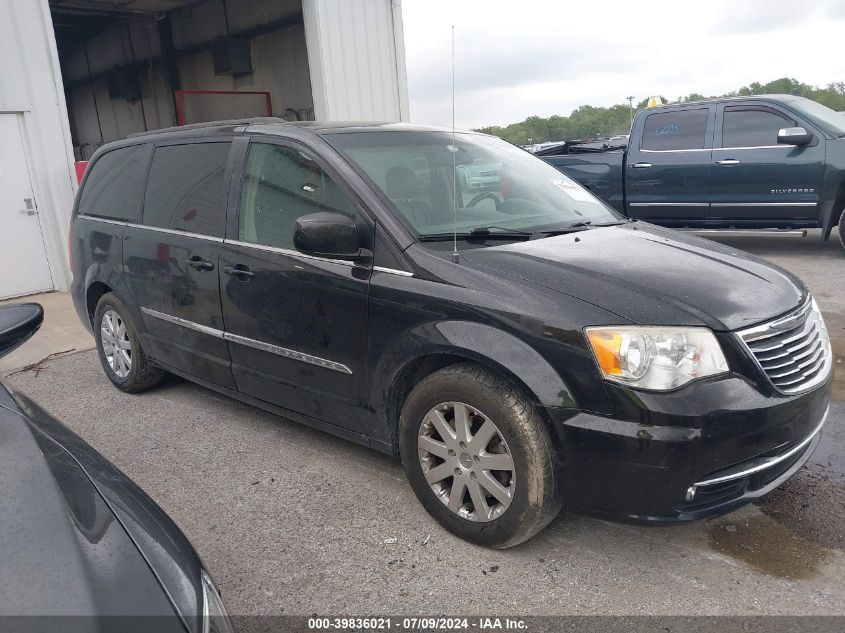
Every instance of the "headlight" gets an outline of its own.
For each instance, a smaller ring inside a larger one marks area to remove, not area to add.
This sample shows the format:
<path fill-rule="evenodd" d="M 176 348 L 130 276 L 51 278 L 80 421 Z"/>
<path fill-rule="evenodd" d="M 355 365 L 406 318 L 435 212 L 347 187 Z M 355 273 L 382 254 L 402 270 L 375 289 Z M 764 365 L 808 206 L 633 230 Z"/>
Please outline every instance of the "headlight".
<path fill-rule="evenodd" d="M 233 633 L 233 629 L 219 593 L 216 587 L 211 579 L 205 571 L 201 569 L 201 577 L 203 592 L 203 633 Z"/>
<path fill-rule="evenodd" d="M 596 360 L 605 379 L 638 388 L 657 390 L 668 390 L 676 388 L 696 379 L 727 372 L 728 365 L 717 339 L 709 329 L 695 327 L 622 326 L 618 327 L 587 327 L 585 333 L 593 351 Z"/>

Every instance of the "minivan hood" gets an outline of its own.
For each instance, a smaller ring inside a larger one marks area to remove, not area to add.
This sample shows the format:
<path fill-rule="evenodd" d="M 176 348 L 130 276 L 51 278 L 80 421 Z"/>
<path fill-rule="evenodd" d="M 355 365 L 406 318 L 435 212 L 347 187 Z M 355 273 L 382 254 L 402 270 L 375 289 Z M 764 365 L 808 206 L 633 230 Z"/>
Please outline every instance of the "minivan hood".
<path fill-rule="evenodd" d="M 641 324 L 706 326 L 717 331 L 735 330 L 770 319 L 798 305 L 807 292 L 800 280 L 786 271 L 742 251 L 704 239 L 641 222 L 616 226 L 600 227 L 560 236 L 463 251 L 463 256 L 471 264 L 523 279 L 577 298 L 612 312 L 633 323 Z"/>

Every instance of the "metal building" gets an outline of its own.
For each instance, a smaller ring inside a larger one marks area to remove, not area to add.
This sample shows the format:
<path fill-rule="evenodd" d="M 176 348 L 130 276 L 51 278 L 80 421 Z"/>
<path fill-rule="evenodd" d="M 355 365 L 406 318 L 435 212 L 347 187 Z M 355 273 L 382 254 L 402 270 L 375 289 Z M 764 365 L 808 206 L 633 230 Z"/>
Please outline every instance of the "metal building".
<path fill-rule="evenodd" d="M 400 0 L 0 0 L 0 206 L 0 299 L 68 286 L 67 230 L 76 184 L 74 161 L 88 159 L 100 145 L 140 131 L 205 120 L 269 114 L 287 119 L 408 121 L 408 103 Z"/>

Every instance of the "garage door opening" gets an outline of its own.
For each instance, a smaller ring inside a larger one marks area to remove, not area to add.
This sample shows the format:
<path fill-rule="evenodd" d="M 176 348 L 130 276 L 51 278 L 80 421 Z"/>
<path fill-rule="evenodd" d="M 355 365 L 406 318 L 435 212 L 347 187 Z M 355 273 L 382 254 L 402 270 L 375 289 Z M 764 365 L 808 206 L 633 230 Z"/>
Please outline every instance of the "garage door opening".
<path fill-rule="evenodd" d="M 289 120 L 314 120 L 314 108 L 302 0 L 131 0 L 118 3 L 108 0 L 50 0 L 51 10 L 68 111 L 75 160 L 87 160 L 103 144 L 139 132 L 195 122 L 255 116 L 276 116 Z"/>

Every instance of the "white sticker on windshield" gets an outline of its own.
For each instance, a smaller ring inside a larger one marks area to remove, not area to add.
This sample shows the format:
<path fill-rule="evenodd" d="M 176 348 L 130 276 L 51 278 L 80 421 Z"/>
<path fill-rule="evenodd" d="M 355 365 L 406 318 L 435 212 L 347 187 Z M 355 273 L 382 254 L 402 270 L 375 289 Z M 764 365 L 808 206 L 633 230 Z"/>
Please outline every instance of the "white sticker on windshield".
<path fill-rule="evenodd" d="M 562 179 L 552 179 L 551 182 L 576 201 L 589 202 L 593 201 L 591 195 L 583 188 L 572 180 L 567 178 Z"/>

